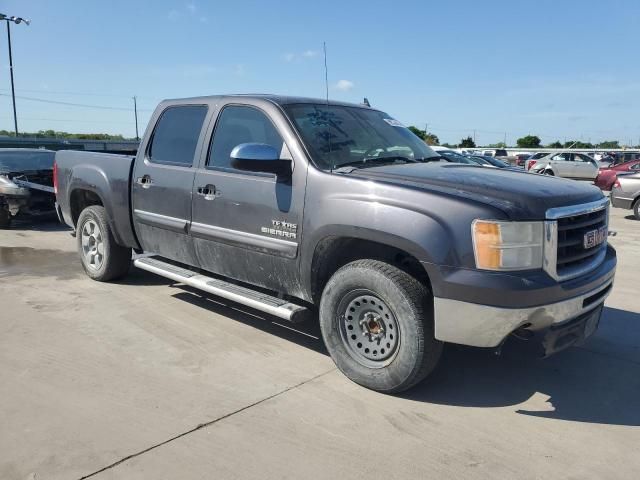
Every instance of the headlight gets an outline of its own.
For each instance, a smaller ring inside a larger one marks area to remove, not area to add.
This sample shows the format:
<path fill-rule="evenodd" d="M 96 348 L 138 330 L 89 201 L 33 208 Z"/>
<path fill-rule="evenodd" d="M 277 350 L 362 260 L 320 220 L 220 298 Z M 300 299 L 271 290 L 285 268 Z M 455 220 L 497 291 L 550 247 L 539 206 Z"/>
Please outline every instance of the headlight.
<path fill-rule="evenodd" d="M 476 267 L 480 269 L 505 271 L 514 270 L 542 269 L 543 257 L 543 222 L 519 222 L 480 220 L 475 220 L 472 225 L 472 234 Z"/>

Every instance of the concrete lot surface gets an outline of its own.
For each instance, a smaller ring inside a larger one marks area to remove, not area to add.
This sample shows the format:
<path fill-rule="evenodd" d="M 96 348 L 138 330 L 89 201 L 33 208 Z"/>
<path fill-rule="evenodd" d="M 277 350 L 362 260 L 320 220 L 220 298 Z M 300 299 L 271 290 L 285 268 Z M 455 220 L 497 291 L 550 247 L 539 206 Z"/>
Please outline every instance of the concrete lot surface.
<path fill-rule="evenodd" d="M 75 240 L 57 223 L 17 224 L 9 231 L 0 231 L 0 479 L 158 479 L 331 478 L 335 479 L 412 478 L 534 479 L 541 478 L 640 478 L 640 223 L 629 218 L 629 212 L 613 209 L 611 226 L 619 235 L 609 240 L 618 248 L 619 262 L 616 284 L 606 307 L 599 331 L 588 343 L 546 360 L 531 357 L 517 341 L 507 344 L 501 357 L 484 350 L 447 346 L 441 366 L 429 380 L 403 396 L 387 396 L 368 391 L 348 381 L 335 368 L 319 340 L 317 327 L 310 323 L 292 331 L 289 325 L 135 269 L 123 283 L 100 284 L 85 277 L 75 253 Z"/>

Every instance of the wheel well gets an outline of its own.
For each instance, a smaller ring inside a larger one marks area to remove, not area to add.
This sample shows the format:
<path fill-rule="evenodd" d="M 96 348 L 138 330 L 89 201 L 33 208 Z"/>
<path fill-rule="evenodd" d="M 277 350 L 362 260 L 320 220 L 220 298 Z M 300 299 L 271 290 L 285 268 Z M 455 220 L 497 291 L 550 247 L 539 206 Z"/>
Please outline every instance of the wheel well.
<path fill-rule="evenodd" d="M 77 189 L 72 192 L 70 198 L 70 206 L 72 221 L 75 226 L 82 211 L 87 207 L 93 205 L 103 205 L 101 198 L 96 193 L 89 190 Z"/>
<path fill-rule="evenodd" d="M 314 303 L 318 302 L 325 285 L 332 275 L 341 267 L 353 261 L 361 259 L 371 259 L 380 260 L 395 266 L 408 273 L 425 285 L 431 290 L 431 284 L 427 273 L 419 261 L 412 255 L 400 249 L 377 242 L 357 238 L 345 237 L 328 237 L 319 242 L 314 253 L 312 263 L 311 293 Z"/>

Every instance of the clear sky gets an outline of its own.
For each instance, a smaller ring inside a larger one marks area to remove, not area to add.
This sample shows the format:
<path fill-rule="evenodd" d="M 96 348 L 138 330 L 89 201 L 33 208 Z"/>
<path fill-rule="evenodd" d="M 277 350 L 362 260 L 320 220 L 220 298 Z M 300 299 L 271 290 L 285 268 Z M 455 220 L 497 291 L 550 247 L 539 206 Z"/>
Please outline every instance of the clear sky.
<path fill-rule="evenodd" d="M 479 145 L 502 141 L 506 132 L 508 144 L 529 133 L 539 135 L 545 143 L 572 138 L 595 142 L 608 138 L 640 144 L 640 0 L 549 0 L 337 1 L 84 0 L 0 0 L 0 12 L 32 19 L 31 26 L 11 25 L 17 96 L 109 108 L 90 108 L 18 99 L 19 128 L 26 131 L 45 129 L 135 135 L 131 96 L 138 95 L 142 131 L 158 99 L 209 94 L 262 92 L 324 97 L 322 42 L 327 41 L 330 98 L 358 102 L 364 97 L 407 125 L 428 126 L 443 141 L 458 143 L 461 137 L 475 133 Z M 0 129 L 13 129 L 5 25 L 0 25 Z"/>

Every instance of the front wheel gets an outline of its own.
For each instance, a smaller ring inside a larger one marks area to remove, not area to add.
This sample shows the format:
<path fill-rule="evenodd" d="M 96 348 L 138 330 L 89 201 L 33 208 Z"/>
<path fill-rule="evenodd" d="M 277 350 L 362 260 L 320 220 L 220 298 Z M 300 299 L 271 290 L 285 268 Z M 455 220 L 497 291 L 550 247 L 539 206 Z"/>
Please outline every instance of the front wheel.
<path fill-rule="evenodd" d="M 77 244 L 83 268 L 89 277 L 95 280 L 104 282 L 120 278 L 127 274 L 131 261 L 131 249 L 121 246 L 116 243 L 108 223 L 104 206 L 93 205 L 84 209 L 81 213 L 77 223 Z"/>
<path fill-rule="evenodd" d="M 405 272 L 384 262 L 373 260 L 358 260 L 341 268 L 330 278 L 323 292 L 320 304 L 320 325 L 325 344 L 336 365 L 348 378 L 361 385 L 376 391 L 391 393 L 400 392 L 413 386 L 422 380 L 437 366 L 442 350 L 442 343 L 434 338 L 432 296 L 422 284 Z"/>
<path fill-rule="evenodd" d="M 633 210 L 635 219 L 640 221 L 640 199 L 637 199 L 635 203 L 634 208 Z"/>

